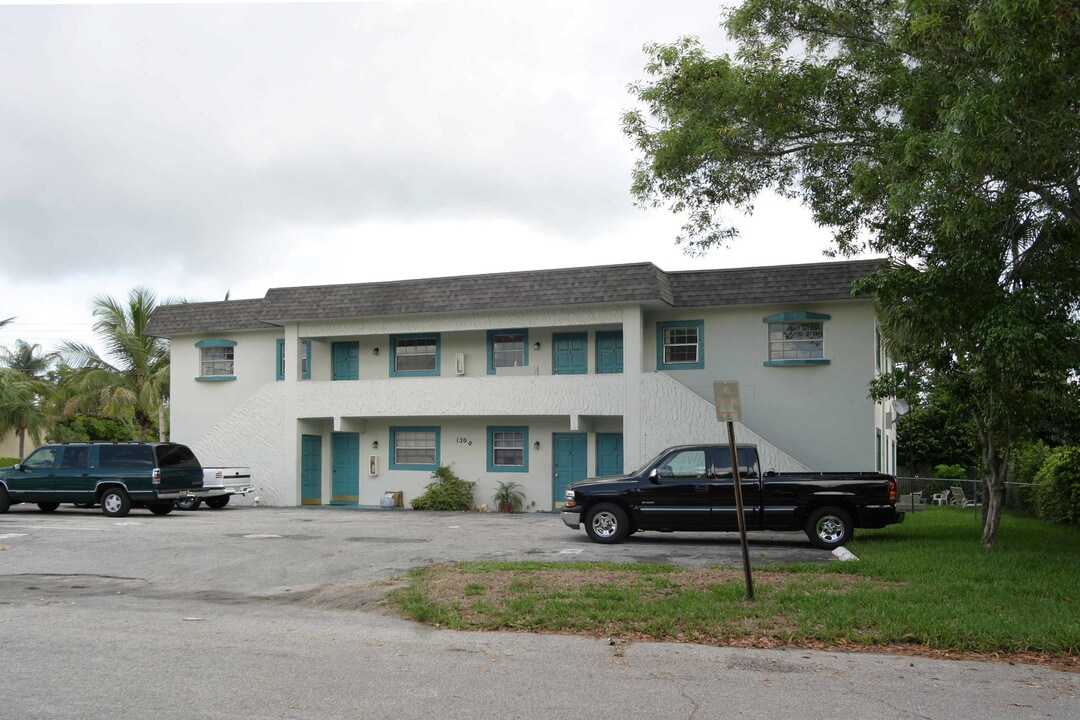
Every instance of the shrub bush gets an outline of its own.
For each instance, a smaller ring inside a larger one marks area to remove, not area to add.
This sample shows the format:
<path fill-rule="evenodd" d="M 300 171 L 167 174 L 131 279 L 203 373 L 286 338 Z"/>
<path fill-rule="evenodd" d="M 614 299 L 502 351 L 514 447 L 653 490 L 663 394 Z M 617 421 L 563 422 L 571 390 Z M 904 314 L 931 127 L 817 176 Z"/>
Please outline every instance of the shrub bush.
<path fill-rule="evenodd" d="M 940 464 L 934 467 L 934 477 L 945 479 L 967 479 L 967 472 L 963 466 L 956 464 L 952 465 Z"/>
<path fill-rule="evenodd" d="M 7 457 L 0 457 L 0 467 L 8 467 L 20 462 L 21 462 L 21 458 Z"/>
<path fill-rule="evenodd" d="M 1021 444 L 1014 449 L 1012 455 L 1012 469 L 1011 482 L 1026 484 L 1035 483 L 1037 474 L 1050 456 L 1051 450 L 1044 442 L 1038 442 Z M 1029 485 L 1006 486 L 1006 507 L 1030 514 L 1036 514 L 1035 506 L 1037 493 L 1037 488 Z"/>
<path fill-rule="evenodd" d="M 410 501 L 411 507 L 415 510 L 467 511 L 473 508 L 473 493 L 476 483 L 464 480 L 455 475 L 449 466 L 441 466 L 432 474 L 433 482 L 427 485 L 423 493 Z"/>
<path fill-rule="evenodd" d="M 1080 446 L 1058 448 L 1053 451 L 1036 476 L 1038 486 L 1035 501 L 1036 511 L 1039 517 L 1050 522 L 1076 526 L 1080 526 Z"/>

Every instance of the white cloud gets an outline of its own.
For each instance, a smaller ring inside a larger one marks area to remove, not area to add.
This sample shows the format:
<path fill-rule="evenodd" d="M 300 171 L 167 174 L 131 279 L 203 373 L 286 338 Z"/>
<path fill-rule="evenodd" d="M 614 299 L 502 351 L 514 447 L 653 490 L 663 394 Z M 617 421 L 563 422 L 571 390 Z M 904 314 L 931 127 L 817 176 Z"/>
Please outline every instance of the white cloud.
<path fill-rule="evenodd" d="M 718 4 L 693 0 L 664 2 L 543 0 L 536 2 L 374 2 L 349 4 L 0 6 L 0 241 L 4 250 L 0 318 L 19 315 L 17 323 L 0 331 L 0 345 L 19 337 L 47 345 L 56 338 L 89 336 L 89 300 L 96 294 L 123 296 L 136 284 L 151 287 L 161 295 L 209 299 L 260 296 L 271 286 L 362 281 L 648 260 L 668 269 L 817 261 L 827 241 L 800 209 L 766 197 L 733 250 L 689 260 L 673 244 L 679 219 L 634 207 L 629 191 L 633 152 L 618 123 L 622 112 L 634 104 L 626 86 L 644 76 L 642 44 L 697 33 L 713 48 L 722 49 Z"/>

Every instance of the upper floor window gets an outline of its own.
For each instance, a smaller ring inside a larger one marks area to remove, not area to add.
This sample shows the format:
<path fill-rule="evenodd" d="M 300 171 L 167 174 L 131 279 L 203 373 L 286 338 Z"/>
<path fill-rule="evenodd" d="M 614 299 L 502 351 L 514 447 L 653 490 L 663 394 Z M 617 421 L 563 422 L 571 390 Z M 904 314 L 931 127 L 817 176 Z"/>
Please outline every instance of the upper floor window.
<path fill-rule="evenodd" d="M 391 339 L 392 356 L 391 361 L 391 376 L 415 375 L 422 376 L 438 376 L 440 365 L 439 357 L 440 337 L 438 333 L 429 334 L 393 335 Z"/>
<path fill-rule="evenodd" d="M 306 380 L 311 378 L 311 340 L 301 340 L 301 359 L 300 378 Z M 276 379 L 279 381 L 284 380 L 286 363 L 285 360 L 285 343 L 284 339 L 277 339 Z"/>
<path fill-rule="evenodd" d="M 657 322 L 657 365 L 660 370 L 699 369 L 704 368 L 704 322 L 700 320 Z"/>
<path fill-rule="evenodd" d="M 234 355 L 235 341 L 220 339 L 208 339 L 195 343 L 200 351 L 200 375 L 195 379 L 199 381 L 235 380 Z"/>
<path fill-rule="evenodd" d="M 519 367 L 528 366 L 528 330 L 499 330 L 497 331 L 488 331 L 488 374 L 494 374 L 497 368 Z"/>
<path fill-rule="evenodd" d="M 820 365 L 829 363 L 824 354 L 824 321 L 829 320 L 830 315 L 801 311 L 795 311 L 765 317 L 762 321 L 768 324 L 768 359 L 764 364 L 768 366 L 797 365 Z"/>

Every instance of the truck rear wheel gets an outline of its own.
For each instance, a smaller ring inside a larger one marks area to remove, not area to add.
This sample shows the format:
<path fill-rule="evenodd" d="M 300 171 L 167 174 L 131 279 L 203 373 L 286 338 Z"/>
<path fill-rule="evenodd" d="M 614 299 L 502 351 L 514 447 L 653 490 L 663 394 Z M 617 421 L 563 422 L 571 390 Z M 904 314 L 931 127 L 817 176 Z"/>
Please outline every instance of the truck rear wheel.
<path fill-rule="evenodd" d="M 173 501 L 165 501 L 163 502 L 158 502 L 147 504 L 148 509 L 155 515 L 166 515 L 172 512 L 173 508 Z"/>
<path fill-rule="evenodd" d="M 37 504 L 41 512 L 48 513 L 53 512 L 58 509 L 60 503 L 56 502 L 39 502 Z"/>
<path fill-rule="evenodd" d="M 224 495 L 222 496 L 209 497 L 205 499 L 207 506 L 213 509 L 220 509 L 225 507 L 229 502 L 231 495 Z"/>
<path fill-rule="evenodd" d="M 832 550 L 843 545 L 851 540 L 854 530 L 850 515 L 844 510 L 833 507 L 825 507 L 818 509 L 811 513 L 806 523 L 805 532 L 813 545 L 823 549 Z"/>
<path fill-rule="evenodd" d="M 109 488 L 102 493 L 100 500 L 101 508 L 104 515 L 111 517 L 123 517 L 129 514 L 131 507 L 131 501 L 127 494 L 123 489 L 117 488 Z"/>
<path fill-rule="evenodd" d="M 11 504 L 10 499 L 4 487 L 0 486 L 0 514 L 6 513 L 9 509 Z"/>
<path fill-rule="evenodd" d="M 595 506 L 587 512 L 585 520 L 585 530 L 590 539 L 597 543 L 612 544 L 620 542 L 629 534 L 629 521 L 626 512 L 618 505 L 607 503 L 603 503 Z"/>

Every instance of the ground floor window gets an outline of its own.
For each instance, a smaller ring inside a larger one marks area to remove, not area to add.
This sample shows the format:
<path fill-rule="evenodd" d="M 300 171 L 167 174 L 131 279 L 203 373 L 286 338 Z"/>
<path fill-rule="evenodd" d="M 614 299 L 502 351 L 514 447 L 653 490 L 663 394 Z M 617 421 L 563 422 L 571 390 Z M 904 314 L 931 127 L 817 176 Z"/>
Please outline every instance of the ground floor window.
<path fill-rule="evenodd" d="M 488 427 L 488 472 L 528 472 L 528 427 Z"/>
<path fill-rule="evenodd" d="M 392 427 L 390 431 L 391 447 L 391 469 L 400 470 L 434 470 L 439 464 L 439 443 L 440 429 L 436 427 Z"/>

